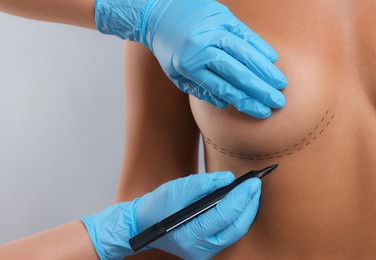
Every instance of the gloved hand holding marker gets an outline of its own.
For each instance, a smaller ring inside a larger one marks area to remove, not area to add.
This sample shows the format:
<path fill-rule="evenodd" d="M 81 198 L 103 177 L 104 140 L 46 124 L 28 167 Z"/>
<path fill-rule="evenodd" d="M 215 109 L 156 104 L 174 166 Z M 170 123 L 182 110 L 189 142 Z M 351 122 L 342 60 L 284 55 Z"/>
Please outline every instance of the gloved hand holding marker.
<path fill-rule="evenodd" d="M 285 99 L 280 90 L 287 86 L 287 80 L 280 70 L 275 67 L 273 62 L 277 61 L 277 54 L 273 48 L 233 15 L 224 5 L 212 0 L 96 0 L 96 28 L 103 33 L 116 35 L 123 39 L 139 42 L 148 47 L 156 57 L 165 73 L 176 86 L 183 91 L 223 109 L 228 104 L 233 105 L 240 111 L 259 118 L 265 118 L 271 116 L 271 108 L 281 109 L 285 103 Z"/>
<path fill-rule="evenodd" d="M 135 252 L 139 250 L 165 235 L 173 230 L 190 221 L 196 217 L 204 213 L 215 206 L 233 189 L 245 181 L 251 178 L 260 178 L 260 179 L 275 169 L 279 165 L 273 165 L 258 171 L 251 171 L 236 179 L 231 183 L 214 191 L 207 195 L 197 200 L 191 204 L 175 213 L 149 227 L 129 240 L 131 247 Z"/>
<path fill-rule="evenodd" d="M 142 249 L 142 250 L 156 248 L 172 253 L 184 259 L 207 259 L 213 256 L 223 249 L 238 241 L 248 230 L 256 215 L 258 208 L 261 189 L 261 182 L 259 178 L 247 178 L 252 177 L 258 177 L 253 175 L 239 178 L 235 181 L 232 173 L 228 172 L 215 172 L 217 173 L 192 175 L 165 183 L 153 191 L 133 201 L 116 204 L 97 214 L 82 218 L 94 246 L 101 259 L 120 259 L 135 254 L 130 245 L 129 239 L 156 223 L 209 194 L 225 186 L 233 184 L 227 195 L 222 199 L 212 208 L 201 215 L 193 218 Z M 263 171 L 254 172 L 251 174 L 264 174 L 272 170 L 277 166 L 273 166 Z"/>

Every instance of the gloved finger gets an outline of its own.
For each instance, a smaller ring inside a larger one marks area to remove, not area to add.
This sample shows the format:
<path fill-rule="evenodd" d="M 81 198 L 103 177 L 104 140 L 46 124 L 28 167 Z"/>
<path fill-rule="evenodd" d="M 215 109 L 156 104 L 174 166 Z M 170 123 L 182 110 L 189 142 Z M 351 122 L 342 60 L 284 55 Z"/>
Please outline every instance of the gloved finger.
<path fill-rule="evenodd" d="M 201 70 L 194 75 L 196 83 L 200 82 L 201 86 L 211 92 L 215 95 L 229 104 L 233 105 L 238 111 L 243 112 L 251 116 L 259 118 L 268 118 L 271 114 L 271 109 L 255 99 L 249 96 L 242 91 L 232 85 L 222 78 L 218 76 L 213 72 L 208 69 L 204 69 L 206 70 Z"/>
<path fill-rule="evenodd" d="M 249 202 L 245 209 L 238 218 L 225 229 L 219 232 L 206 240 L 214 246 L 223 248 L 231 245 L 237 241 L 241 238 L 247 233 L 255 218 L 258 211 L 260 195 L 261 195 L 261 190 L 258 190 L 253 197 Z"/>
<path fill-rule="evenodd" d="M 209 103 L 217 107 L 217 108 L 221 108 L 221 109 L 226 107 L 227 105 L 228 104 L 224 101 L 220 99 L 213 94 L 207 90 L 201 87 L 198 87 L 198 91 L 196 92 L 204 93 L 204 97 L 206 98 L 202 99 Z"/>
<path fill-rule="evenodd" d="M 152 205 L 156 203 L 161 205 L 166 204 L 170 205 L 170 208 L 173 208 L 178 211 L 179 207 L 183 207 L 197 199 L 202 197 L 207 194 L 232 182 L 235 178 L 233 174 L 227 170 L 223 172 L 203 173 L 194 174 L 167 182 L 161 185 L 153 191 L 143 195 L 141 199 L 144 205 L 148 204 Z"/>
<path fill-rule="evenodd" d="M 274 88 L 261 79 L 249 70 L 241 63 L 223 51 L 218 49 L 213 49 L 213 51 L 217 52 L 216 56 L 216 60 L 208 62 L 207 66 L 211 70 L 217 75 L 221 77 L 228 82 L 235 86 L 241 91 L 260 102 L 269 107 L 278 109 L 284 107 L 286 100 L 282 93 L 278 90 Z M 236 71 L 236 74 L 233 72 Z"/>
<path fill-rule="evenodd" d="M 192 81 L 181 76 L 172 79 L 172 80 L 177 87 L 184 92 L 188 94 L 192 95 L 201 100 L 204 100 L 215 106 L 219 108 L 225 108 L 227 105 L 227 103 L 220 99 L 212 93 L 209 91 L 203 88 Z"/>
<path fill-rule="evenodd" d="M 254 47 L 262 54 L 271 62 L 276 62 L 278 59 L 278 55 L 277 53 L 271 45 L 260 37 L 259 35 L 254 32 L 247 26 L 242 22 L 233 16 L 232 19 L 234 19 L 234 22 L 229 22 L 228 31 L 229 31 L 236 35 L 250 44 Z"/>
<path fill-rule="evenodd" d="M 176 195 L 174 196 L 179 197 L 179 204 L 185 206 L 190 203 L 217 189 L 229 184 L 234 181 L 235 177 L 232 173 L 228 171 L 223 172 L 205 173 L 194 174 L 184 178 L 178 179 L 174 187 L 175 193 L 181 193 L 181 196 Z"/>
<path fill-rule="evenodd" d="M 229 184 L 235 179 L 234 175 L 230 172 L 203 173 L 195 174 L 167 182 L 163 184 L 153 191 L 146 194 L 139 199 L 135 213 L 136 216 L 143 216 L 141 221 L 136 222 L 139 230 L 143 230 L 148 226 L 157 221 L 159 221 L 189 205 L 198 199 L 217 189 Z M 158 205 L 159 210 L 150 215 L 150 209 L 157 207 L 154 205 Z"/>
<path fill-rule="evenodd" d="M 253 178 L 246 181 L 235 188 L 219 202 L 216 206 L 205 213 L 201 215 L 192 221 L 190 226 L 191 230 L 196 237 L 209 239 L 209 238 L 226 228 L 238 218 L 243 212 L 246 208 L 249 202 L 255 194 L 261 187 L 261 180 L 257 178 Z"/>
<path fill-rule="evenodd" d="M 287 85 L 287 80 L 284 74 L 272 63 L 268 59 L 252 46 L 248 44 L 243 40 L 236 36 L 226 31 L 218 31 L 216 35 L 215 39 L 219 39 L 215 42 L 215 46 L 223 50 L 231 56 L 242 63 L 250 70 L 261 79 L 273 87 L 279 89 L 284 89 Z"/>

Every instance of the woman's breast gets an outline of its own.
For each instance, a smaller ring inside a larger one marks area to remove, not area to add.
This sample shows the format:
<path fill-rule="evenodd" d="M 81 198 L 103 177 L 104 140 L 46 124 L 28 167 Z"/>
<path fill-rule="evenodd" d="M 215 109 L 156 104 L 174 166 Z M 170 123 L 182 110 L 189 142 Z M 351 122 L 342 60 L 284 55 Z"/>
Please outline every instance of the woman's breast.
<path fill-rule="evenodd" d="M 241 159 L 256 160 L 266 160 L 288 155 L 306 148 L 313 142 L 319 141 L 321 135 L 335 117 L 336 100 L 341 97 L 341 90 L 347 83 L 343 81 L 343 73 L 341 77 L 335 62 L 326 57 L 323 59 L 319 58 L 325 50 L 315 50 L 307 49 L 302 53 L 297 52 L 291 47 L 286 49 L 275 42 L 274 46 L 280 52 L 280 59 L 276 64 L 287 76 L 289 83 L 286 89 L 282 91 L 286 98 L 286 106 L 279 110 L 273 110 L 272 116 L 267 119 L 258 119 L 239 112 L 231 105 L 224 109 L 220 109 L 190 96 L 191 108 L 196 121 L 203 135 L 205 144 L 220 152 Z"/>
<path fill-rule="evenodd" d="M 265 159 L 280 156 L 284 156 L 303 147 L 309 142 L 319 140 L 320 131 L 326 128 L 332 119 L 336 102 L 344 88 L 349 82 L 347 75 L 348 67 L 346 51 L 344 25 L 337 24 L 334 15 L 327 12 L 315 13 L 315 24 L 312 24 L 312 18 L 301 16 L 298 12 L 302 5 L 298 4 L 297 10 L 288 15 L 282 15 L 276 11 L 277 5 L 268 10 L 268 2 L 254 1 L 254 5 L 240 1 L 235 3 L 229 1 L 225 4 L 242 20 L 275 48 L 280 58 L 275 65 L 287 76 L 289 83 L 286 89 L 282 91 L 286 98 L 286 106 L 279 110 L 273 110 L 272 116 L 267 119 L 257 119 L 238 112 L 235 108 L 229 105 L 226 109 L 218 109 L 207 103 L 190 97 L 192 111 L 199 127 L 205 139 L 206 144 L 224 153 L 241 158 L 254 159 Z M 324 7 L 311 4 L 313 9 L 317 10 Z M 307 16 L 314 11 L 304 7 Z M 285 8 L 292 4 L 285 3 Z"/>
<path fill-rule="evenodd" d="M 273 110 L 272 116 L 267 119 L 257 119 L 238 112 L 234 107 L 229 106 L 225 109 L 218 109 L 211 105 L 190 97 L 192 111 L 204 137 L 206 144 L 223 153 L 242 158 L 261 160 L 288 155 L 309 146 L 313 142 L 319 141 L 321 135 L 329 125 L 335 114 L 334 110 L 338 101 L 342 98 L 341 94 L 349 89 L 354 82 L 358 84 L 353 66 L 354 62 L 352 54 L 355 47 L 351 34 L 351 21 L 344 19 L 347 15 L 346 4 L 337 9 L 333 9 L 334 1 L 299 1 L 252 1 L 239 0 L 241 1 L 224 1 L 231 11 L 257 33 L 274 47 L 279 55 L 279 60 L 275 65 L 286 75 L 289 82 L 287 88 L 282 91 L 286 98 L 286 106 L 279 110 Z"/>

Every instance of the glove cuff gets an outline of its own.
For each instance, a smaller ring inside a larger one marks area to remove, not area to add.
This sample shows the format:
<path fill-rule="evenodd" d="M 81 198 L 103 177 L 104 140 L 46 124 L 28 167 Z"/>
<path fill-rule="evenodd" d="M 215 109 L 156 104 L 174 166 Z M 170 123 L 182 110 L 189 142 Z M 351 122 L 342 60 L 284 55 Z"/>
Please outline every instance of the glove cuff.
<path fill-rule="evenodd" d="M 85 225 L 87 231 L 90 239 L 95 249 L 97 254 L 101 260 L 106 258 L 101 246 L 100 245 L 101 242 L 99 241 L 100 239 L 96 234 L 96 229 L 94 223 L 96 218 L 98 214 L 92 214 L 94 215 L 86 216 L 85 216 L 81 218 L 81 222 Z"/>
<path fill-rule="evenodd" d="M 129 239 L 135 235 L 137 231 L 136 230 L 133 209 L 134 211 L 134 202 L 122 202 L 112 206 L 99 213 L 88 216 L 82 217 L 81 220 L 85 225 L 92 243 L 100 259 L 110 260 L 123 259 L 123 258 L 134 254 L 134 253 L 129 244 Z"/>
<path fill-rule="evenodd" d="M 95 19 L 97 30 L 104 34 L 115 35 L 123 39 L 129 40 L 142 43 L 143 35 L 143 20 L 153 0 L 96 0 L 95 7 Z"/>

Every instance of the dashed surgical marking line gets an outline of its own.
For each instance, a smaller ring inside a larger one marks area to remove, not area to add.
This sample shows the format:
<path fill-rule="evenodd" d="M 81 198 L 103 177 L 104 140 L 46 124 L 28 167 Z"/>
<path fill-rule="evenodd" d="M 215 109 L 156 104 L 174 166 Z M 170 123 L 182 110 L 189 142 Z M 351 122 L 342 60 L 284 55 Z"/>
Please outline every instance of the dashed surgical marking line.
<path fill-rule="evenodd" d="M 302 150 L 304 147 L 308 146 L 319 137 L 330 124 L 331 120 L 336 116 L 333 113 L 330 118 L 328 118 L 325 125 L 325 119 L 329 113 L 329 110 L 327 110 L 324 117 L 321 120 L 316 126 L 314 130 L 310 131 L 303 139 L 301 139 L 300 143 L 297 143 L 292 146 L 282 150 L 272 153 L 258 154 L 254 155 L 242 153 L 236 153 L 218 145 L 212 142 L 211 138 L 206 138 L 206 143 L 212 147 L 216 150 L 221 152 L 222 154 L 229 155 L 232 157 L 237 158 L 243 160 L 255 160 L 259 161 L 264 160 L 269 160 L 277 158 L 282 158 L 282 157 L 291 155 L 298 151 Z M 319 133 L 315 135 L 314 134 L 321 125 L 323 125 Z"/>

